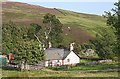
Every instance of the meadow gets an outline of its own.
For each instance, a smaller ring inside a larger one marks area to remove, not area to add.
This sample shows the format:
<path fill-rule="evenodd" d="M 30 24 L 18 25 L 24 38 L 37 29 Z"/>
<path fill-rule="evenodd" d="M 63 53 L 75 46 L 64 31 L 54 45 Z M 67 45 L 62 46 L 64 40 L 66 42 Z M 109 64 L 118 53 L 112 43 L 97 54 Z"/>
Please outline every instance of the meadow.
<path fill-rule="evenodd" d="M 15 70 L 14 68 L 12 69 L 9 68 L 9 69 L 3 67 L 2 72 L 2 77 L 118 77 L 119 71 L 116 69 L 119 69 L 119 67 L 117 63 L 112 63 L 114 64 L 108 63 L 104 64 L 106 63 L 102 64 L 92 65 L 83 65 L 75 66 L 69 67 L 71 66 L 65 67 L 66 66 L 62 67 L 54 67 L 44 68 L 41 70 L 37 70 L 21 71 Z"/>
<path fill-rule="evenodd" d="M 106 72 L 108 73 L 104 72 L 99 72 L 95 73 L 87 72 L 83 73 L 85 72 L 81 72 L 71 71 L 73 72 L 69 71 L 52 71 L 42 70 L 28 71 L 20 72 L 22 71 L 10 70 L 2 70 L 2 77 L 118 77 L 118 72 Z"/>

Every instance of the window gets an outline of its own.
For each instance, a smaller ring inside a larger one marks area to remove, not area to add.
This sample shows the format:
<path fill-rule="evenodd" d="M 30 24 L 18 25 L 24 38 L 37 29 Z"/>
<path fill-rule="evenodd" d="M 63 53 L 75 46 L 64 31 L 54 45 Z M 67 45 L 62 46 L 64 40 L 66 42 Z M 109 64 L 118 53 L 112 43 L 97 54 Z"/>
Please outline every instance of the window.
<path fill-rule="evenodd" d="M 67 62 L 70 62 L 70 59 L 67 59 Z"/>

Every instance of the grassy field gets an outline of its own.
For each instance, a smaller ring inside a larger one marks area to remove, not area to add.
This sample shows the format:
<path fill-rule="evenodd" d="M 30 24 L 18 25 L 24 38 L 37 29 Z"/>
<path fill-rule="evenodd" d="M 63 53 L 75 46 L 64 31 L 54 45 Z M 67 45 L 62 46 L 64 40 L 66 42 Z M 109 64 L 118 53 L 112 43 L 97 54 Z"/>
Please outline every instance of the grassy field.
<path fill-rule="evenodd" d="M 111 28 L 108 27 L 105 22 L 106 22 L 105 18 L 101 16 L 87 14 L 79 13 L 74 12 L 65 10 L 60 10 L 64 13 L 66 13 L 66 16 L 58 15 L 57 15 L 61 22 L 64 24 L 73 25 L 70 27 L 77 27 L 84 30 L 85 31 L 89 33 L 90 33 L 90 35 L 94 36 L 97 34 L 95 33 L 99 33 L 105 29 L 106 29 L 113 33 L 111 29 Z"/>
<path fill-rule="evenodd" d="M 34 5 L 26 5 L 23 3 L 11 3 L 11 5 L 9 4 L 5 4 L 7 5 L 3 6 L 3 16 L 2 14 L 3 18 L 2 17 L 3 21 L 4 22 L 9 22 L 7 21 L 11 20 L 16 23 L 22 25 L 29 25 L 31 23 L 37 23 L 41 25 L 43 24 L 42 22 L 43 16 L 47 13 L 51 13 L 56 15 L 59 20 L 60 20 L 63 25 L 63 31 L 64 29 L 63 35 L 65 39 L 64 42 L 65 44 L 69 44 L 66 42 L 76 41 L 80 43 L 82 43 L 87 42 L 95 37 L 96 33 L 100 34 L 98 33 L 105 31 L 106 28 L 109 34 L 113 34 L 113 32 L 110 27 L 107 27 L 106 25 L 106 21 L 104 17 L 96 15 L 80 13 L 75 12 L 66 10 L 56 9 L 49 9 L 42 7 L 37 7 Z M 71 27 L 71 32 L 67 31 L 68 30 L 67 27 Z M 82 32 L 83 31 L 85 32 Z"/>
<path fill-rule="evenodd" d="M 82 64 L 75 66 L 69 66 L 55 67 L 50 67 L 48 68 L 54 70 L 59 71 L 74 71 L 87 70 L 105 70 L 116 69 L 120 69 L 120 68 L 117 63 L 111 63 L 107 64 L 109 63 L 103 63 L 105 64 L 100 64 L 90 65 L 86 65 Z"/>
<path fill-rule="evenodd" d="M 90 71 L 89 73 L 89 70 L 103 70 L 116 69 L 120 68 L 118 65 L 119 64 L 113 63 L 115 64 L 106 64 L 90 65 L 85 65 L 87 66 L 83 65 L 75 66 L 67 68 L 64 67 L 63 69 L 63 67 L 59 68 L 60 67 L 54 68 L 56 67 L 50 68 L 45 68 L 42 70 L 37 70 L 23 71 L 19 71 L 12 69 L 11 70 L 9 69 L 3 68 L 2 71 L 2 76 L 5 77 L 118 77 L 118 73 L 120 72 L 116 71 L 107 71 L 101 72 L 102 71 L 93 72 Z"/>
<path fill-rule="evenodd" d="M 24 71 L 24 72 L 13 70 L 2 70 L 2 77 L 118 77 L 118 72 L 106 72 L 108 73 L 104 72 L 90 73 L 75 72 L 60 71 L 50 71 L 42 70 L 36 71 L 38 70 L 34 71 Z"/>

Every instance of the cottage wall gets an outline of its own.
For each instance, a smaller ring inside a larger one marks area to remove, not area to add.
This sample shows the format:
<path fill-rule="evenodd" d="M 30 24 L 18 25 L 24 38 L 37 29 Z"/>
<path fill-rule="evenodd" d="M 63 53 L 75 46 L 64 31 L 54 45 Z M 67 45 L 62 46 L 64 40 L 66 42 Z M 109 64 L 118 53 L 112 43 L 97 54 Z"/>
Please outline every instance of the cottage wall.
<path fill-rule="evenodd" d="M 79 63 L 80 61 L 79 57 L 72 51 L 71 51 L 69 55 L 64 59 L 64 65 L 65 65 L 74 64 L 72 65 Z"/>
<path fill-rule="evenodd" d="M 50 66 L 58 66 L 62 65 L 62 60 L 50 60 L 48 61 L 49 60 L 45 61 L 45 67 Z"/>

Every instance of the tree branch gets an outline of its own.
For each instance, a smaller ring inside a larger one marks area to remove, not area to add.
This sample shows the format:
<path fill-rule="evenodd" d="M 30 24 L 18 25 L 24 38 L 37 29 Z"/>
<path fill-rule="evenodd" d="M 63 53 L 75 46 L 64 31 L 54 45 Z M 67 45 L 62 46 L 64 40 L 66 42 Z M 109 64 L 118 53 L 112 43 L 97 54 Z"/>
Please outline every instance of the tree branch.
<path fill-rule="evenodd" d="M 34 34 L 34 35 L 40 44 L 43 44 L 41 42 L 36 34 Z"/>
<path fill-rule="evenodd" d="M 51 31 L 51 26 L 48 33 L 48 35 L 49 35 Z"/>

